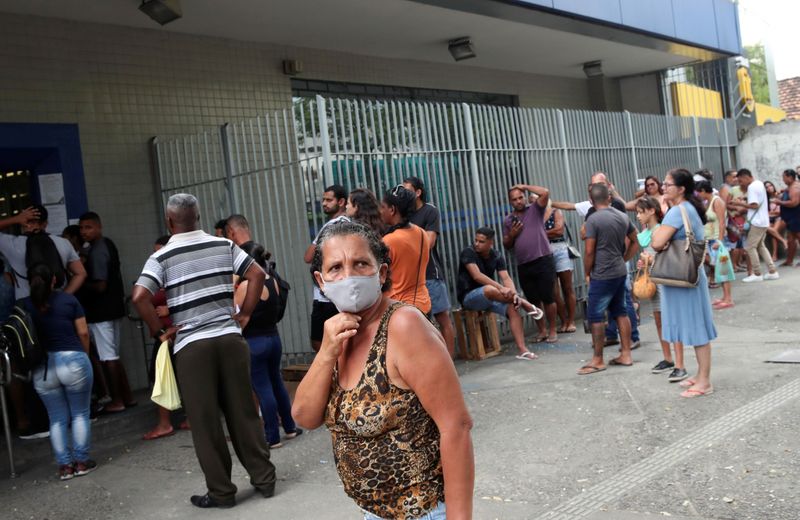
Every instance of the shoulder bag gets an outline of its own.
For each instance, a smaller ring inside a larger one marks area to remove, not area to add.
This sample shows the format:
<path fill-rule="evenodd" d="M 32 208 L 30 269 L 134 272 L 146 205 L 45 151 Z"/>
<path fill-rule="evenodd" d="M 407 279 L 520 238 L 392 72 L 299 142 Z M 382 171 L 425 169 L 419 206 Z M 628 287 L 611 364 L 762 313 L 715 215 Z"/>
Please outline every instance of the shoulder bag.
<path fill-rule="evenodd" d="M 706 242 L 695 240 L 695 236 L 687 215 L 687 211 L 683 205 L 679 205 L 686 235 L 686 239 L 672 239 L 665 248 L 657 253 L 649 278 L 655 283 L 667 286 L 689 288 L 697 286 L 699 279 L 699 269 L 705 256 Z"/>
<path fill-rule="evenodd" d="M 657 285 L 650 279 L 649 268 L 650 256 L 644 256 L 642 269 L 638 271 L 636 278 L 633 284 L 633 294 L 637 299 L 644 300 L 653 298 L 657 292 Z"/>

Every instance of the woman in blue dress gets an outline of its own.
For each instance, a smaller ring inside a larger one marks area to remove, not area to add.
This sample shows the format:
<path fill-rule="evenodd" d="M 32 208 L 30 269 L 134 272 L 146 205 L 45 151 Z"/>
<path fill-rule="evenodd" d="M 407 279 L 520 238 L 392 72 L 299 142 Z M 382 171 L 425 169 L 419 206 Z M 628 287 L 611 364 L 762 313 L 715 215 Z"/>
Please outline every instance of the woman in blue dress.
<path fill-rule="evenodd" d="M 714 391 L 710 379 L 711 357 L 711 342 L 717 335 L 714 324 L 706 274 L 701 264 L 699 271 L 699 279 L 696 286 L 687 288 L 680 287 L 662 286 L 662 297 L 661 302 L 663 339 L 668 342 L 680 343 L 687 346 L 694 346 L 698 366 L 696 375 L 679 384 L 687 389 L 681 393 L 681 397 L 692 398 L 710 394 Z M 684 169 L 677 169 L 669 171 L 662 185 L 664 189 L 664 197 L 672 206 L 665 216 L 660 227 L 653 232 L 652 247 L 657 251 L 664 249 L 672 240 L 687 239 L 681 208 L 686 210 L 687 216 L 696 240 L 700 241 L 704 239 L 705 210 L 701 202 L 694 193 L 695 185 L 691 173 Z"/>

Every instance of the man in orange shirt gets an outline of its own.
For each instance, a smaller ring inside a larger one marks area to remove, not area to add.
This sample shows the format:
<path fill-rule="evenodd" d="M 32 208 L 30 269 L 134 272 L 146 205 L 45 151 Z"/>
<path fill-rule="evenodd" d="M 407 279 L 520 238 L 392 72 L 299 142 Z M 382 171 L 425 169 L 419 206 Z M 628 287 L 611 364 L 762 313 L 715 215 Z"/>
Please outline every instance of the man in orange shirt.
<path fill-rule="evenodd" d="M 389 249 L 391 262 L 390 266 L 392 284 L 389 297 L 415 306 L 428 316 L 431 311 L 431 302 L 426 285 L 426 271 L 429 260 L 430 250 L 429 238 L 423 229 L 409 222 L 410 216 L 415 206 L 416 195 L 401 184 L 385 193 L 380 208 L 381 217 L 388 230 L 382 238 Z"/>

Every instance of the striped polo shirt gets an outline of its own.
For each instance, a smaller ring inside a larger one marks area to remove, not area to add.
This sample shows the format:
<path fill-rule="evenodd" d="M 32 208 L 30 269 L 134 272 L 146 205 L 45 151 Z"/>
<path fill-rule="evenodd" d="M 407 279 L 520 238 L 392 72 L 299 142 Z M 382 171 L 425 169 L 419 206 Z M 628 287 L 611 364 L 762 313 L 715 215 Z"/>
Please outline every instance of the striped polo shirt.
<path fill-rule="evenodd" d="M 243 276 L 254 260 L 228 239 L 215 237 L 199 230 L 173 235 L 167 244 L 149 257 L 136 284 L 155 294 L 161 287 L 165 288 L 168 308 L 174 324 L 180 328 L 175 339 L 174 353 L 194 341 L 242 332 L 233 318 L 233 274 Z"/>

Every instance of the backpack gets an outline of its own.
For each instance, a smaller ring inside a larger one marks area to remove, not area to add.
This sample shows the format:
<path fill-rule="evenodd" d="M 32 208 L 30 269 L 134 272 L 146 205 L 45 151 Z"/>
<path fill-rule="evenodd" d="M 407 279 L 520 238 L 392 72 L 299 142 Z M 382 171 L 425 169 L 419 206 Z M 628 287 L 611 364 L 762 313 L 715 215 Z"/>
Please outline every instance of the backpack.
<path fill-rule="evenodd" d="M 291 288 L 290 284 L 279 275 L 275 269 L 275 263 L 271 261 L 268 265 L 268 274 L 275 279 L 279 289 L 279 306 L 278 304 L 276 323 L 280 322 L 284 315 L 287 305 L 289 292 Z"/>
<path fill-rule="evenodd" d="M 28 234 L 26 242 L 25 265 L 29 269 L 35 265 L 42 264 L 47 265 L 56 278 L 56 283 L 55 287 L 59 288 L 64 286 L 66 278 L 66 272 L 59 252 L 54 242 L 51 238 L 48 233 L 41 232 Z"/>
<path fill-rule="evenodd" d="M 38 340 L 35 325 L 32 315 L 23 308 L 18 302 L 13 308 L 9 317 L 0 329 L 0 342 L 19 369 L 27 374 L 47 360 L 47 352 Z"/>

